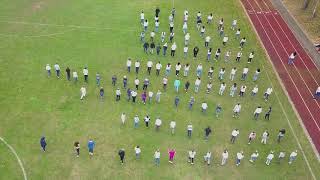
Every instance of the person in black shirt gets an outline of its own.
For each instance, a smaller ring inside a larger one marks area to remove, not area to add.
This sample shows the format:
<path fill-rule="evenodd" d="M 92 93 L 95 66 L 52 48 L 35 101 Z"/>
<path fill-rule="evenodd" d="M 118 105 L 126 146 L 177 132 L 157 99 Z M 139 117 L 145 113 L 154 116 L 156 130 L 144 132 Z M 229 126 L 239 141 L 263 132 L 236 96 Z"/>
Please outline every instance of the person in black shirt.
<path fill-rule="evenodd" d="M 117 76 L 115 75 L 113 75 L 112 78 L 112 85 L 115 86 L 117 80 Z"/>
<path fill-rule="evenodd" d="M 155 48 L 155 43 L 152 41 L 150 44 L 150 51 L 152 55 Z"/>
<path fill-rule="evenodd" d="M 125 154 L 125 150 L 124 149 L 120 149 L 118 153 L 118 154 L 120 158 L 121 164 L 125 163 L 124 162 Z"/>
<path fill-rule="evenodd" d="M 268 120 L 269 120 L 271 112 L 272 112 L 272 107 L 270 105 L 269 109 L 265 115 L 265 119 Z"/>
<path fill-rule="evenodd" d="M 185 84 L 185 91 L 187 94 L 190 84 L 188 80 Z"/>
<path fill-rule="evenodd" d="M 71 78 L 70 72 L 70 68 L 68 66 L 66 69 L 67 76 L 67 80 L 71 81 L 70 80 L 70 76 Z"/>
<path fill-rule="evenodd" d="M 156 52 L 158 56 L 160 53 L 161 47 L 159 43 L 156 47 Z"/>
<path fill-rule="evenodd" d="M 286 132 L 286 130 L 284 129 L 283 129 L 279 130 L 279 132 L 277 141 L 279 144 L 281 140 L 284 136 Z"/>
<path fill-rule="evenodd" d="M 143 46 L 144 50 L 145 53 L 148 54 L 149 43 L 147 42 L 145 42 Z"/>
<path fill-rule="evenodd" d="M 206 129 L 205 127 L 205 139 L 208 140 L 208 138 L 212 131 L 211 130 L 211 129 L 209 125 Z"/>
<path fill-rule="evenodd" d="M 103 100 L 104 95 L 104 91 L 103 87 L 101 87 L 99 92 L 101 100 L 102 98 Z"/>
<path fill-rule="evenodd" d="M 199 51 L 199 48 L 196 46 L 193 50 L 194 58 L 196 58 Z"/>
<path fill-rule="evenodd" d="M 155 11 L 155 16 L 158 17 L 160 12 L 160 10 L 158 6 Z"/>

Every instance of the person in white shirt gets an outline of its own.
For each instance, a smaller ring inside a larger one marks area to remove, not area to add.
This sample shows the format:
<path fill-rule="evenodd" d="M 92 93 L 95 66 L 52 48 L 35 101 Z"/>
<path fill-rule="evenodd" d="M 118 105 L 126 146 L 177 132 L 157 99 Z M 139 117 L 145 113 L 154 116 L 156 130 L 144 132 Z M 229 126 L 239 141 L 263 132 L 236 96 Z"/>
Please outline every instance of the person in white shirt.
<path fill-rule="evenodd" d="M 58 63 L 57 62 L 54 66 L 56 73 L 57 78 L 60 78 L 60 67 Z"/>
<path fill-rule="evenodd" d="M 269 97 L 273 91 L 272 87 L 268 87 L 270 88 L 267 88 L 266 92 L 264 94 L 264 98 L 266 102 L 269 98 Z"/>
<path fill-rule="evenodd" d="M 295 52 L 291 53 L 288 59 L 288 63 L 289 65 L 293 64 L 295 57 L 296 59 L 297 54 L 298 53 Z"/>
<path fill-rule="evenodd" d="M 163 43 L 165 39 L 166 32 L 162 32 L 161 35 L 161 42 Z"/>
<path fill-rule="evenodd" d="M 127 114 L 123 113 L 121 115 L 121 121 L 122 125 L 124 125 L 126 120 L 126 115 Z"/>
<path fill-rule="evenodd" d="M 138 116 L 139 115 L 135 115 L 134 120 L 134 128 L 137 128 L 139 126 L 139 122 L 140 120 Z"/>
<path fill-rule="evenodd" d="M 229 49 L 227 52 L 226 50 L 225 57 L 225 62 L 229 62 L 231 54 L 231 51 Z"/>
<path fill-rule="evenodd" d="M 152 31 L 150 33 L 150 39 L 152 43 L 154 41 L 155 33 L 156 32 Z"/>
<path fill-rule="evenodd" d="M 234 129 L 233 131 L 232 129 L 231 138 L 230 140 L 233 145 L 236 139 L 239 134 L 239 130 L 238 129 Z"/>
<path fill-rule="evenodd" d="M 250 158 L 249 162 L 254 163 L 257 159 L 259 155 L 258 151 L 257 150 L 253 153 L 252 154 Z"/>
<path fill-rule="evenodd" d="M 187 56 L 188 50 L 188 46 L 185 46 L 183 50 L 184 50 L 184 58 L 188 57 Z"/>
<path fill-rule="evenodd" d="M 165 74 L 167 76 L 170 74 L 171 70 L 171 65 L 169 62 L 166 66 L 165 71 L 166 69 Z"/>
<path fill-rule="evenodd" d="M 247 67 L 243 68 L 243 70 L 241 80 L 246 80 L 249 69 L 250 68 Z"/>
<path fill-rule="evenodd" d="M 175 121 L 171 121 L 170 124 L 171 134 L 173 135 L 175 133 L 176 123 Z"/>
<path fill-rule="evenodd" d="M 78 80 L 78 75 L 76 71 L 74 71 L 73 74 L 73 78 L 76 83 Z"/>
<path fill-rule="evenodd" d="M 234 114 L 233 115 L 234 119 L 236 117 L 240 117 L 239 116 L 241 110 L 241 106 L 240 103 L 237 103 L 234 108 L 233 111 Z"/>
<path fill-rule="evenodd" d="M 219 72 L 218 79 L 221 81 L 224 79 L 225 69 L 226 68 L 221 68 Z"/>
<path fill-rule="evenodd" d="M 180 62 L 178 62 L 175 67 L 176 71 L 176 76 L 178 76 L 182 66 Z"/>
<path fill-rule="evenodd" d="M 205 26 L 202 26 L 200 30 L 200 34 L 202 38 L 204 38 L 205 30 L 206 32 Z"/>
<path fill-rule="evenodd" d="M 208 95 L 211 91 L 212 87 L 213 86 L 211 80 L 207 85 L 207 93 Z"/>
<path fill-rule="evenodd" d="M 192 166 L 194 164 L 194 160 L 196 153 L 196 151 L 194 150 L 192 150 L 188 152 L 189 156 L 189 161 L 187 162 L 191 163 Z"/>
<path fill-rule="evenodd" d="M 155 151 L 157 152 L 154 153 L 154 157 L 156 166 L 159 166 L 160 164 L 160 153 L 159 149 Z"/>
<path fill-rule="evenodd" d="M 258 90 L 258 85 L 256 85 L 253 89 L 251 93 L 251 96 L 255 96 L 257 94 Z"/>
<path fill-rule="evenodd" d="M 187 77 L 190 69 L 190 65 L 188 63 L 184 65 L 184 77 Z"/>
<path fill-rule="evenodd" d="M 209 41 L 210 43 L 211 37 L 210 36 L 206 36 L 205 39 L 205 47 L 207 48 L 209 45 Z"/>
<path fill-rule="evenodd" d="M 128 58 L 127 61 L 127 69 L 130 74 L 130 72 L 132 63 L 131 58 Z"/>
<path fill-rule="evenodd" d="M 153 65 L 153 63 L 150 59 L 147 63 L 147 71 L 149 76 L 151 74 L 151 70 Z"/>
<path fill-rule="evenodd" d="M 168 18 L 169 20 L 169 22 L 173 22 L 174 18 L 172 14 L 170 14 Z"/>
<path fill-rule="evenodd" d="M 267 142 L 267 140 L 269 136 L 269 132 L 266 130 L 265 130 L 262 135 L 262 139 L 261 142 L 262 144 L 266 144 Z"/>
<path fill-rule="evenodd" d="M 259 77 L 259 75 L 261 72 L 260 68 L 256 68 L 258 69 L 255 71 L 255 73 L 253 77 L 253 81 L 257 81 L 258 77 Z"/>
<path fill-rule="evenodd" d="M 232 22 L 231 29 L 234 30 L 236 29 L 237 25 L 237 20 L 235 18 Z"/>
<path fill-rule="evenodd" d="M 139 72 L 140 65 L 140 61 L 138 59 L 135 63 L 135 69 L 137 75 Z"/>
<path fill-rule="evenodd" d="M 186 34 L 188 29 L 187 23 L 185 21 L 183 24 L 182 30 L 183 28 L 183 33 Z"/>
<path fill-rule="evenodd" d="M 151 91 L 148 92 L 149 104 L 152 102 L 153 95 L 153 92 Z"/>
<path fill-rule="evenodd" d="M 86 66 L 83 70 L 83 73 L 85 82 L 88 82 L 88 69 Z"/>
<path fill-rule="evenodd" d="M 156 131 L 159 131 L 160 127 L 162 123 L 162 120 L 158 117 L 155 121 L 155 127 Z"/>
<path fill-rule="evenodd" d="M 144 28 L 145 33 L 147 31 L 148 25 L 148 20 L 146 18 L 143 24 Z"/>
<path fill-rule="evenodd" d="M 184 12 L 184 22 L 187 22 L 188 20 L 188 11 L 186 9 Z"/>
<path fill-rule="evenodd" d="M 201 109 L 203 113 L 205 113 L 208 107 L 207 103 L 205 102 L 203 102 L 201 106 Z"/>
<path fill-rule="evenodd" d="M 235 77 L 236 71 L 237 73 L 237 68 L 235 67 L 231 70 L 230 75 L 230 80 L 233 81 Z"/>
<path fill-rule="evenodd" d="M 141 149 L 139 145 L 134 148 L 135 151 L 136 159 L 140 159 Z"/>
<path fill-rule="evenodd" d="M 222 82 L 220 86 L 219 93 L 219 95 L 223 95 L 224 92 L 226 88 L 226 86 L 225 82 Z"/>
<path fill-rule="evenodd" d="M 239 151 L 236 155 L 236 166 L 239 166 L 241 161 L 244 157 L 244 154 L 242 150 L 240 153 Z"/>
<path fill-rule="evenodd" d="M 209 69 L 208 74 L 208 78 L 211 79 L 213 78 L 214 67 L 212 65 Z"/>
<path fill-rule="evenodd" d="M 83 99 L 86 95 L 86 89 L 83 85 L 80 89 L 80 91 L 81 95 L 80 100 L 84 100 Z"/>
<path fill-rule="evenodd" d="M 291 153 L 289 157 L 289 162 L 287 163 L 292 164 L 292 162 L 296 160 L 297 154 L 298 151 L 296 150 L 292 152 Z"/>
<path fill-rule="evenodd" d="M 159 20 L 156 20 L 155 23 L 155 32 L 158 32 L 159 31 L 159 27 L 160 23 Z"/>
<path fill-rule="evenodd" d="M 159 103 L 160 103 L 160 101 L 161 93 L 159 89 L 156 94 L 156 102 Z"/>
<path fill-rule="evenodd" d="M 51 68 L 49 64 L 47 64 L 45 68 L 47 72 L 49 78 L 51 75 Z"/>
<path fill-rule="evenodd" d="M 144 118 L 145 125 L 148 129 L 149 125 L 150 120 L 151 120 L 149 115 L 146 115 Z"/>
<path fill-rule="evenodd" d="M 160 60 L 156 65 L 156 75 L 159 76 L 161 68 L 162 68 L 162 66 L 160 62 Z"/>
<path fill-rule="evenodd" d="M 237 53 L 236 62 L 240 62 L 241 56 L 242 56 L 242 52 L 240 51 Z"/>
<path fill-rule="evenodd" d="M 119 101 L 120 99 L 121 93 L 120 88 L 117 88 L 116 93 L 116 101 Z"/>
<path fill-rule="evenodd" d="M 140 16 L 140 21 L 143 26 L 145 16 L 144 13 L 144 11 L 141 11 Z"/>
<path fill-rule="evenodd" d="M 207 24 L 211 24 L 213 19 L 213 17 L 212 13 L 210 13 L 207 18 Z"/>
<path fill-rule="evenodd" d="M 285 157 L 285 152 L 281 151 L 279 154 L 278 159 L 279 165 L 281 162 Z"/>
<path fill-rule="evenodd" d="M 253 58 L 254 58 L 254 51 L 252 51 L 249 55 L 248 59 L 248 63 L 251 63 Z"/>
<path fill-rule="evenodd" d="M 221 166 L 222 165 L 223 167 L 226 163 L 228 158 L 228 153 L 227 149 L 225 149 L 222 154 Z"/>
<path fill-rule="evenodd" d="M 320 86 L 319 86 L 316 91 L 314 97 L 314 99 L 319 99 L 320 97 Z"/>
<path fill-rule="evenodd" d="M 192 133 L 193 127 L 191 123 L 189 123 L 187 127 L 187 135 L 190 139 L 192 135 Z"/>
<path fill-rule="evenodd" d="M 201 63 L 199 64 L 198 65 L 196 69 L 196 73 L 197 77 L 201 77 L 203 69 L 203 67 Z"/>
<path fill-rule="evenodd" d="M 245 92 L 247 87 L 244 85 L 242 85 L 240 89 L 239 96 L 242 97 L 244 96 Z"/>
<path fill-rule="evenodd" d="M 223 43 L 222 41 L 223 46 L 226 46 L 227 43 L 229 38 L 227 38 L 229 37 L 225 35 L 223 38 Z"/>
<path fill-rule="evenodd" d="M 235 32 L 236 38 L 237 39 L 239 39 L 241 31 L 240 29 L 241 28 L 237 29 L 236 34 Z"/>
<path fill-rule="evenodd" d="M 241 39 L 240 44 L 240 45 L 241 50 L 244 46 L 246 42 L 246 38 L 245 37 Z"/>
<path fill-rule="evenodd" d="M 185 38 L 185 46 L 188 46 L 190 39 L 190 34 L 188 33 L 187 32 L 184 38 Z"/>
<path fill-rule="evenodd" d="M 137 91 L 139 88 L 139 84 L 140 82 L 138 78 L 136 77 L 134 81 L 134 83 Z"/>
<path fill-rule="evenodd" d="M 261 112 L 262 112 L 262 108 L 263 107 L 259 106 L 255 109 L 254 114 L 254 119 L 257 120 L 258 119 Z"/>
<path fill-rule="evenodd" d="M 174 42 L 171 47 L 171 56 L 174 57 L 177 46 L 175 42 Z"/>
<path fill-rule="evenodd" d="M 266 166 L 267 164 L 269 166 L 271 162 L 274 157 L 273 151 L 271 151 L 270 154 L 268 154 L 266 162 Z"/>
<path fill-rule="evenodd" d="M 230 91 L 230 96 L 233 97 L 234 97 L 234 95 L 237 89 L 237 84 L 235 83 L 231 86 Z"/>
<path fill-rule="evenodd" d="M 224 20 L 225 19 L 221 18 L 218 23 L 218 29 L 219 31 L 222 27 L 223 29 Z"/>
<path fill-rule="evenodd" d="M 250 145 L 252 141 L 256 138 L 256 132 L 253 131 L 249 134 L 248 139 L 248 144 Z"/>
<path fill-rule="evenodd" d="M 166 91 L 168 80 L 169 79 L 165 76 L 162 81 L 163 83 L 163 87 L 164 91 Z"/>
<path fill-rule="evenodd" d="M 204 157 L 204 160 L 207 164 L 208 165 L 212 164 L 211 163 L 211 153 L 209 150 Z"/>
<path fill-rule="evenodd" d="M 199 88 L 201 83 L 201 81 L 200 77 L 198 77 L 195 82 L 195 92 L 198 93 L 199 92 Z"/>

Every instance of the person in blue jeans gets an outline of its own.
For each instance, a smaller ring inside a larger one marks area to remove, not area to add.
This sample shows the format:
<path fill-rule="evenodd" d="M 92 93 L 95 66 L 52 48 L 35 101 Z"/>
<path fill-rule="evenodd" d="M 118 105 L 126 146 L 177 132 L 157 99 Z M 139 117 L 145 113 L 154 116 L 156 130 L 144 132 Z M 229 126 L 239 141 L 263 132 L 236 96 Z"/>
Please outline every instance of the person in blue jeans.
<path fill-rule="evenodd" d="M 44 152 L 46 151 L 46 147 L 47 145 L 46 140 L 44 136 L 42 136 L 40 140 L 40 145 L 41 147 Z"/>
<path fill-rule="evenodd" d="M 88 142 L 88 146 L 87 144 L 88 148 L 89 154 L 91 156 L 93 156 L 94 146 L 95 148 L 95 143 L 91 138 Z"/>

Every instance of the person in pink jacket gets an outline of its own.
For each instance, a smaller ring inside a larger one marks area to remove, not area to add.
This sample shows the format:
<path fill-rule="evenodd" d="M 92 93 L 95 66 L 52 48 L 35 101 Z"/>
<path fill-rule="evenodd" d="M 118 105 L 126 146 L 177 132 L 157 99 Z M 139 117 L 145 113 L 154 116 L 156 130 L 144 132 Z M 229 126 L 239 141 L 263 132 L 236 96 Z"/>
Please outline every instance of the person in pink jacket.
<path fill-rule="evenodd" d="M 175 149 L 170 149 L 172 150 L 168 150 L 169 158 L 169 163 L 171 163 L 172 165 L 174 157 L 176 152 Z"/>

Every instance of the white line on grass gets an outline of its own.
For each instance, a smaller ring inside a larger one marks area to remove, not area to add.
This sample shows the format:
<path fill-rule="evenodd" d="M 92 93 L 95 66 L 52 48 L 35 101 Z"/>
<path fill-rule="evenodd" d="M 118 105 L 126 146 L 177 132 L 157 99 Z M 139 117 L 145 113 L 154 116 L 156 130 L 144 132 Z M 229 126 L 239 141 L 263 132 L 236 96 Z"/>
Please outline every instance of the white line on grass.
<path fill-rule="evenodd" d="M 15 156 L 18 161 L 19 164 L 23 174 L 24 178 L 24 180 L 27 180 L 27 175 L 24 168 L 23 164 L 21 160 L 12 146 L 7 143 L 1 136 L 0 139 L 11 151 Z"/>
<path fill-rule="evenodd" d="M 47 34 L 39 35 L 26 35 L 10 34 L 4 34 L 0 33 L 0 36 L 9 37 L 20 37 L 31 38 L 46 37 L 50 37 L 64 34 L 68 32 L 74 31 L 76 29 L 71 29 L 69 30 L 68 30 L 60 32 Z"/>
<path fill-rule="evenodd" d="M 281 102 L 279 97 L 276 91 L 275 90 L 275 95 L 283 113 L 284 114 L 289 126 L 292 133 L 297 143 L 299 148 L 302 153 L 304 160 L 305 161 L 310 172 L 314 180 L 316 180 L 316 178 L 308 160 L 302 147 L 298 138 L 297 137 L 290 121 L 282 103 Z M 246 17 L 248 18 L 250 23 L 258 38 L 261 45 L 263 45 L 259 35 L 258 34 L 245 8 L 241 2 L 240 3 L 244 11 L 247 16 Z M 273 88 L 274 88 L 274 86 L 269 75 L 267 71 L 263 71 L 265 72 L 270 83 Z M 280 84 L 284 90 L 284 87 L 280 80 L 279 74 L 275 73 L 276 76 L 280 83 Z M 269 56 L 265 48 L 263 48 L 267 56 L 270 63 L 271 61 Z M 262 63 L 258 63 L 261 64 L 262 68 L 266 70 L 264 65 Z M 271 62 L 271 65 L 274 71 L 275 71 L 275 68 L 273 64 Z M 319 156 L 318 159 L 319 161 Z M 291 104 L 292 106 L 292 103 Z"/>

